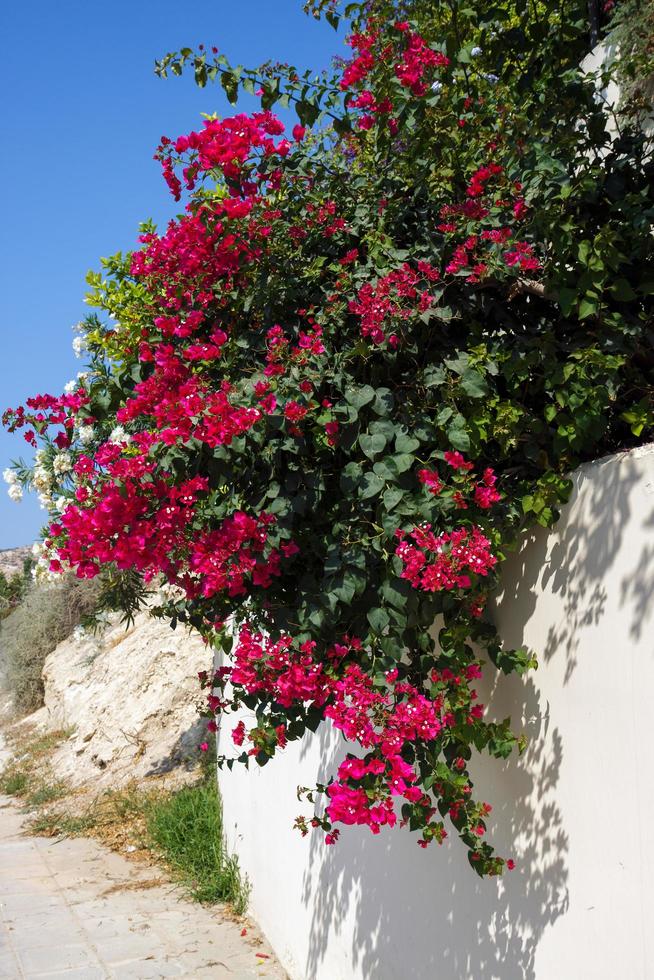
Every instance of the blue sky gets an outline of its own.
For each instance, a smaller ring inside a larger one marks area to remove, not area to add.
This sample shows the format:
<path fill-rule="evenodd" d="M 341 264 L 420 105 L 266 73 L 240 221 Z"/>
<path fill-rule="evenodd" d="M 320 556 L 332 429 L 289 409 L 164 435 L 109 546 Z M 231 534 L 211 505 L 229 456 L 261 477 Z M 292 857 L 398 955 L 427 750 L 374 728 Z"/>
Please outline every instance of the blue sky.
<path fill-rule="evenodd" d="M 161 224 L 177 211 L 151 156 L 162 134 L 177 136 L 201 125 L 200 112 L 233 113 L 217 85 L 198 90 L 190 77 L 159 79 L 153 73 L 154 59 L 169 51 L 202 43 L 218 46 L 233 62 L 254 66 L 269 58 L 302 67 L 327 67 L 333 54 L 344 53 L 342 36 L 302 13 L 302 0 L 197 0 L 192 4 L 160 0 L 112 0 L 111 4 L 42 0 L 2 4 L 0 31 L 3 40 L 0 73 L 3 154 L 0 158 L 0 192 L 3 221 L 0 236 L 0 411 L 19 404 L 32 393 L 58 393 L 83 365 L 72 355 L 72 326 L 89 311 L 83 302 L 86 270 L 99 267 L 98 257 L 134 246 L 139 222 L 150 217 Z M 33 542 L 45 516 L 34 499 L 12 504 L 3 485 L 0 489 L 0 549 Z M 0 431 L 0 470 L 28 449 L 21 436 Z"/>

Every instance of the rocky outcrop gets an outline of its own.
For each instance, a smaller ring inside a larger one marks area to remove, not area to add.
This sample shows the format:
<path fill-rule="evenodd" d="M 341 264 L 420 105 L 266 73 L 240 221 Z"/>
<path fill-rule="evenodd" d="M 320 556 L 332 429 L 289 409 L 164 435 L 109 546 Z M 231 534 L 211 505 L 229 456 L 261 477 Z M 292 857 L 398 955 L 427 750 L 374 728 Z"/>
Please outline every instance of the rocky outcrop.
<path fill-rule="evenodd" d="M 199 637 L 179 628 L 174 631 L 165 623 L 141 613 L 129 629 L 115 622 L 98 641 L 78 633 L 60 644 L 47 659 L 44 670 L 45 704 L 37 719 L 50 730 L 71 729 L 71 736 L 58 748 L 52 762 L 55 773 L 75 786 L 89 784 L 99 788 L 121 785 L 135 778 L 169 774 L 173 783 L 197 763 L 206 725 L 197 717 L 201 698 L 197 672 L 211 666 L 211 655 Z"/>
<path fill-rule="evenodd" d="M 32 551 L 30 546 L 23 546 L 17 548 L 0 550 L 0 571 L 8 578 L 15 574 L 23 571 L 24 560 L 31 556 Z"/>

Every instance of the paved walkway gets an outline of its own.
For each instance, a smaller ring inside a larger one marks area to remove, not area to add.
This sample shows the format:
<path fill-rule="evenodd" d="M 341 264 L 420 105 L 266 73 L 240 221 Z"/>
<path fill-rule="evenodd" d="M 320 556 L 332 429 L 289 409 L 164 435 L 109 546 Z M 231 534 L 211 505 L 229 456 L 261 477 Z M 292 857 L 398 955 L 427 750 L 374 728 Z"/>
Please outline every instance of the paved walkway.
<path fill-rule="evenodd" d="M 217 910 L 186 901 L 176 887 L 158 882 L 157 870 L 136 864 L 88 839 L 53 839 L 21 836 L 24 817 L 6 798 L 0 797 L 0 979 L 5 980 L 98 980 L 109 977 L 118 980 L 148 980 L 152 978 L 183 977 L 189 980 L 253 980 L 259 978 L 282 980 L 286 976 L 257 932 L 248 924 L 246 937 L 241 936 L 242 925 L 232 922 Z"/>

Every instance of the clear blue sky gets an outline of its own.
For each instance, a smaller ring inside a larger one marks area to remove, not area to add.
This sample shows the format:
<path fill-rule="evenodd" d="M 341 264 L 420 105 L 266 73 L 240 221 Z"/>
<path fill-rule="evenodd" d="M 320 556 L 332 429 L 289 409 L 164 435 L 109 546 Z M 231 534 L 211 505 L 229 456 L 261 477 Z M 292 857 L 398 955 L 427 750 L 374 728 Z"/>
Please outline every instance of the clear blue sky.
<path fill-rule="evenodd" d="M 217 85 L 198 90 L 190 77 L 159 79 L 152 73 L 155 58 L 184 46 L 217 45 L 234 62 L 254 66 L 269 58 L 303 67 L 327 67 L 333 54 L 344 53 L 343 40 L 326 25 L 302 14 L 302 0 L 196 0 L 191 4 L 161 0 L 114 0 L 110 3 L 28 0 L 2 4 L 0 78 L 3 151 L 0 158 L 2 229 L 0 233 L 0 412 L 37 392 L 58 393 L 83 365 L 71 354 L 72 325 L 86 315 L 84 277 L 89 268 L 98 268 L 98 257 L 134 246 L 139 222 L 150 217 L 161 224 L 176 212 L 152 155 L 162 133 L 174 137 L 201 125 L 200 112 L 233 113 Z M 33 542 L 45 516 L 34 499 L 10 502 L 4 483 L 0 489 L 0 549 Z M 0 431 L 0 470 L 28 449 L 21 436 Z"/>

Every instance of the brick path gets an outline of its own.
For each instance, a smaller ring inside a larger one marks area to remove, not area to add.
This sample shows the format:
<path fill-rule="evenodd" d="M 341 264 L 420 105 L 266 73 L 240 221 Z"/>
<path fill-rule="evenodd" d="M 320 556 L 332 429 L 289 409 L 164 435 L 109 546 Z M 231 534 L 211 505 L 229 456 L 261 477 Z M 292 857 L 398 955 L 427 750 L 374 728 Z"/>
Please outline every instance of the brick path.
<path fill-rule="evenodd" d="M 148 980 L 152 978 L 183 977 L 189 980 L 253 980 L 257 978 L 283 980 L 285 974 L 249 922 L 246 937 L 241 937 L 241 925 L 228 920 L 217 907 L 208 908 L 185 900 L 177 888 L 168 884 L 147 885 L 157 879 L 157 871 L 131 862 L 88 839 L 51 839 L 20 836 L 24 817 L 6 798 L 0 797 L 0 979 L 5 980 L 101 980 Z M 256 955 L 268 954 L 268 959 Z"/>

